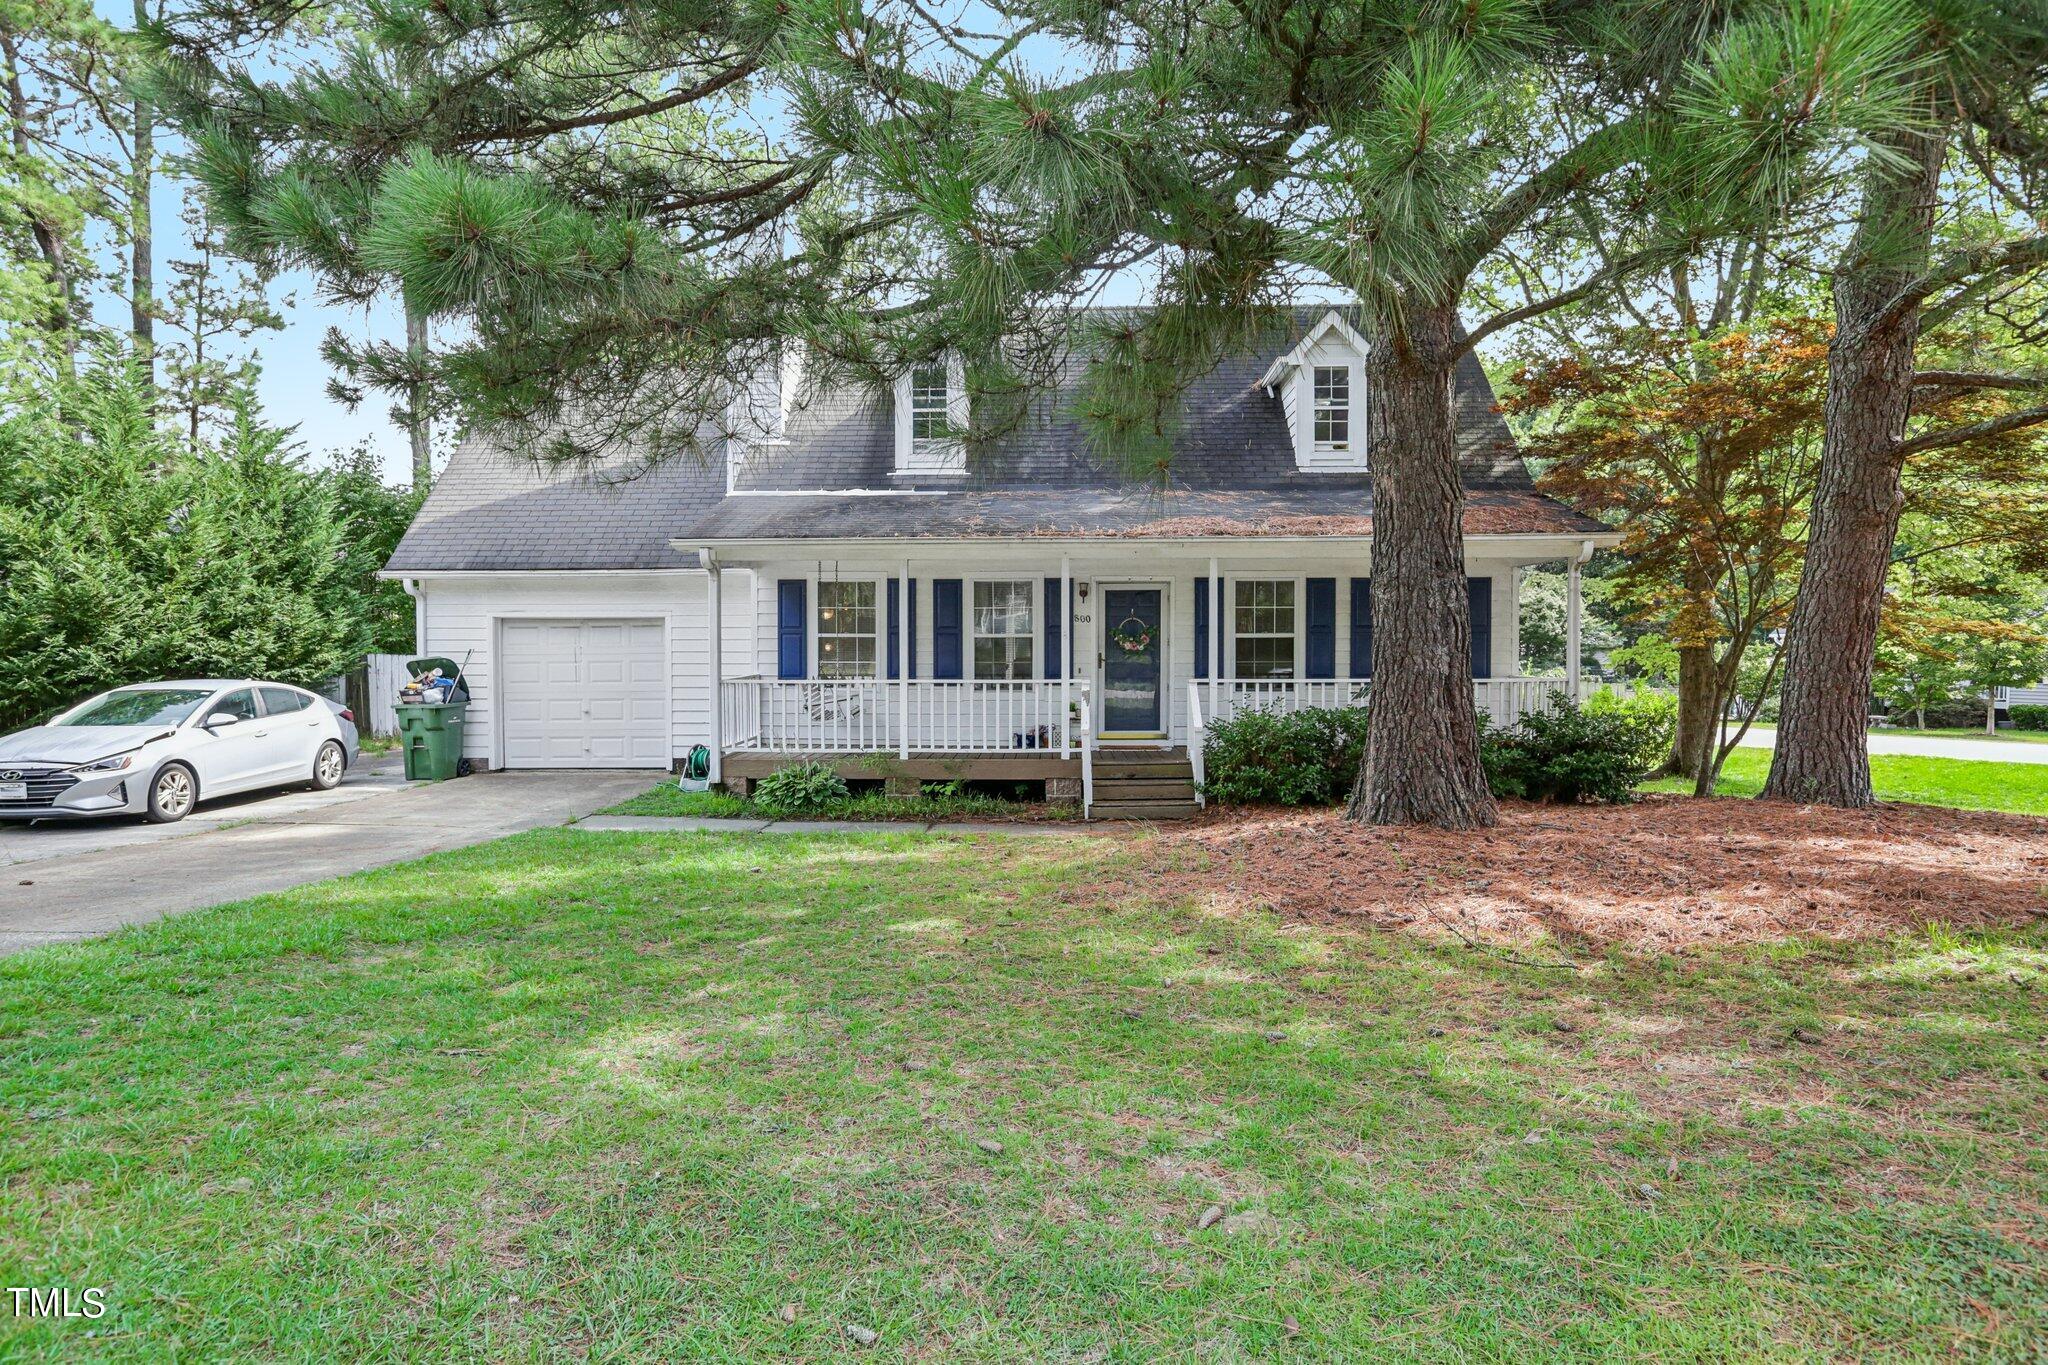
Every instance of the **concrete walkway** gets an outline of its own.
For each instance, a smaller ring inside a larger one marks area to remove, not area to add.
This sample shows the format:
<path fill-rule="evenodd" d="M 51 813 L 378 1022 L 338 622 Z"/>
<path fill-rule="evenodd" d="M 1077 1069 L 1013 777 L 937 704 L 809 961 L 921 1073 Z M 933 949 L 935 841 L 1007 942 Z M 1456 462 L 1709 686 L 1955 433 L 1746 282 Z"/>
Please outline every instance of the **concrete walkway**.
<path fill-rule="evenodd" d="M 1873 730 L 1868 735 L 1869 753 L 1890 754 L 1976 761 L 2048 764 L 2048 744 L 2016 740 L 1980 739 L 1917 735 L 1907 731 Z M 1753 726 L 1739 741 L 1740 747 L 1773 748 L 1776 736 L 1775 728 Z"/>
<path fill-rule="evenodd" d="M 570 827 L 578 830 L 653 833 L 710 832 L 737 833 L 798 834 L 860 833 L 865 834 L 915 833 L 968 835 L 983 834 L 1035 837 L 1048 835 L 1103 834 L 1110 831 L 1101 823 L 1044 821 L 1038 822 L 812 821 L 732 818 L 626 816 L 596 815 L 578 821 Z"/>
<path fill-rule="evenodd" d="M 287 889 L 535 828 L 564 824 L 646 791 L 651 774 L 628 771 L 494 772 L 443 784 L 400 785 L 344 802 L 288 809 L 276 814 L 246 814 L 237 822 L 176 838 L 19 862 L 0 871 L 0 955 L 45 943 L 78 940 L 177 913 Z"/>

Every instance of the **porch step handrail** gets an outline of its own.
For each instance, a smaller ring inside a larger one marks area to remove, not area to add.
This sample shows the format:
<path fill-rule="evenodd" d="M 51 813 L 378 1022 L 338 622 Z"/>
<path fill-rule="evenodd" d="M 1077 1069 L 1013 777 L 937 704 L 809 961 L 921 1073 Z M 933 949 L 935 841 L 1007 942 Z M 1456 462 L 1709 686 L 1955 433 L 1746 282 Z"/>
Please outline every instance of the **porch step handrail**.
<path fill-rule="evenodd" d="M 1093 758 L 1096 745 L 1091 705 L 1084 693 L 1078 701 L 1081 735 L 1080 755 L 1083 811 L 1084 820 L 1092 818 L 1092 810 L 1094 789 Z"/>

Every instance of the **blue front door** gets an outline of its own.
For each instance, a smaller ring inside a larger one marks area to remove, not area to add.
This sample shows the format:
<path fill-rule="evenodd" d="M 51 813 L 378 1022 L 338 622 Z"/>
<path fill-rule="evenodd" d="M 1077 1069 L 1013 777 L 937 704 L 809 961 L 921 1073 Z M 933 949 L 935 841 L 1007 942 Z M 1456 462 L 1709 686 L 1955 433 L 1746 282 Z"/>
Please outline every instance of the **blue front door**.
<path fill-rule="evenodd" d="M 1161 697 L 1163 646 L 1161 622 L 1162 591 L 1158 588 L 1109 588 L 1103 594 L 1103 732 L 1111 734 L 1156 734 L 1163 731 Z"/>

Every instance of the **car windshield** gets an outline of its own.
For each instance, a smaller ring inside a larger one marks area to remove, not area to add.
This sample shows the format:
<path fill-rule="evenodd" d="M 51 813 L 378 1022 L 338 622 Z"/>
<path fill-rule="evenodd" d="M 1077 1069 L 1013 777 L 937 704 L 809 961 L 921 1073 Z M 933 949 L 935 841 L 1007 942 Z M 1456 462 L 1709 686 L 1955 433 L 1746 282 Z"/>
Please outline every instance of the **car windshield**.
<path fill-rule="evenodd" d="M 54 722 L 62 726 L 113 726 L 176 725 L 189 718 L 213 692 L 207 689 L 130 688 L 113 691 L 87 702 L 73 713 Z"/>

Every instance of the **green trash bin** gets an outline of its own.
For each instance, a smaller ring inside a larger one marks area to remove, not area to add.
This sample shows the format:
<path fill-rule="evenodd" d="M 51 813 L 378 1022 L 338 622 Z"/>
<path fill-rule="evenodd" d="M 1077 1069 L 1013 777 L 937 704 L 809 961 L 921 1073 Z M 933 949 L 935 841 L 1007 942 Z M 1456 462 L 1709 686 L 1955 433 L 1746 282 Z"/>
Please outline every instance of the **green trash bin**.
<path fill-rule="evenodd" d="M 461 760 L 467 701 L 453 701 L 439 704 L 401 704 L 396 707 L 400 737 L 403 748 L 405 775 L 408 780 L 438 781 L 457 777 Z"/>

